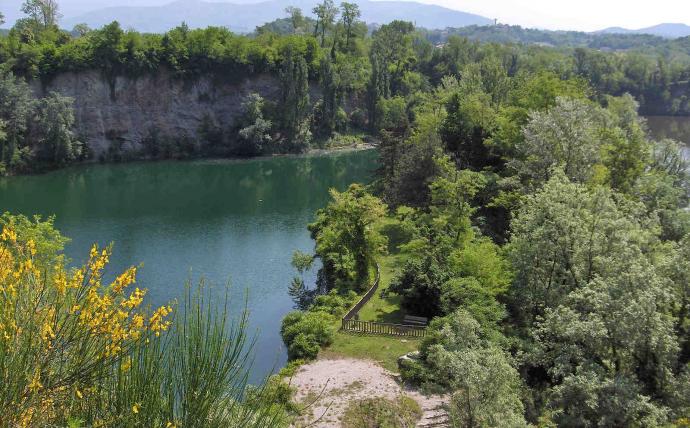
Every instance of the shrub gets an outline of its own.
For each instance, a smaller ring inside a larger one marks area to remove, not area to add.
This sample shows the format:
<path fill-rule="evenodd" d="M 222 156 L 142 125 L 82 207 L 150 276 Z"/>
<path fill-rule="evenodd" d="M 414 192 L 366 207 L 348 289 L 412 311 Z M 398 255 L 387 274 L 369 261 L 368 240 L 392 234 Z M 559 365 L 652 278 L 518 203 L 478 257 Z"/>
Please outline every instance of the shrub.
<path fill-rule="evenodd" d="M 372 398 L 354 401 L 350 403 L 343 416 L 342 424 L 343 428 L 376 428 L 380 427 L 393 428 L 409 428 L 414 427 L 422 415 L 422 411 L 418 403 L 410 397 L 404 396 L 400 396 L 397 400 L 393 401 L 383 398 Z"/>
<path fill-rule="evenodd" d="M 288 356 L 290 360 L 299 359 L 314 359 L 317 355 L 321 346 L 326 346 L 331 344 L 333 339 L 335 317 L 328 313 L 321 311 L 294 311 L 285 316 L 282 323 L 281 330 L 281 335 L 285 344 L 288 349 Z"/>
<path fill-rule="evenodd" d="M 324 295 L 320 295 L 316 297 L 310 309 L 310 310 L 326 312 L 334 316 L 339 317 L 352 307 L 357 299 L 357 294 L 351 290 L 345 295 L 340 294 L 335 290 L 333 290 L 329 293 Z"/>
<path fill-rule="evenodd" d="M 53 229 L 51 221 L 30 220 L 6 214 L 0 218 L 0 403 L 2 426 L 196 426 L 200 420 L 207 427 L 245 426 L 285 426 L 284 414 L 264 395 L 253 401 L 244 400 L 251 347 L 245 333 L 246 311 L 238 322 L 229 322 L 222 301 L 219 306 L 203 293 L 188 293 L 174 322 L 170 320 L 172 308 L 167 305 L 149 312 L 140 309 L 146 290 L 138 288 L 128 292 L 136 279 L 137 268 L 131 267 L 108 284 L 101 280 L 111 254 L 110 248 L 93 247 L 84 267 L 67 269 L 61 252 L 65 239 Z"/>

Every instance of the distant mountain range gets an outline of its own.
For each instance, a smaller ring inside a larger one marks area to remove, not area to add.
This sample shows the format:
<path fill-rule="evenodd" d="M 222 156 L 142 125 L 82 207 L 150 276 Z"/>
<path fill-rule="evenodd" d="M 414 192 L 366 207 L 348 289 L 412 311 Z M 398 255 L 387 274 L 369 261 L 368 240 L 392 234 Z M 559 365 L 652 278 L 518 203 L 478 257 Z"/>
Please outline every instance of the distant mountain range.
<path fill-rule="evenodd" d="M 311 9 L 320 1 L 316 0 L 271 0 L 254 3 L 243 2 L 239 3 L 209 2 L 198 0 L 181 0 L 160 6 L 123 6 L 103 8 L 79 15 L 64 18 L 60 25 L 68 30 L 78 23 L 85 23 L 95 29 L 116 20 L 125 28 L 131 28 L 145 32 L 164 32 L 178 25 L 183 21 L 193 28 L 212 26 L 225 26 L 236 32 L 246 33 L 253 31 L 256 27 L 279 18 L 287 17 L 284 9 L 288 6 L 300 7 L 306 15 L 311 15 Z M 368 23 L 385 24 L 397 19 L 414 22 L 417 26 L 433 29 L 442 29 L 448 27 L 462 27 L 470 25 L 488 25 L 494 23 L 489 18 L 450 9 L 439 6 L 406 1 L 384 1 L 356 0 L 362 13 L 361 19 Z"/>
<path fill-rule="evenodd" d="M 690 36 L 690 26 L 680 23 L 664 23 L 655 26 L 634 30 L 617 27 L 613 27 L 607 28 L 596 33 L 611 34 L 649 34 L 667 38 L 677 38 Z"/>

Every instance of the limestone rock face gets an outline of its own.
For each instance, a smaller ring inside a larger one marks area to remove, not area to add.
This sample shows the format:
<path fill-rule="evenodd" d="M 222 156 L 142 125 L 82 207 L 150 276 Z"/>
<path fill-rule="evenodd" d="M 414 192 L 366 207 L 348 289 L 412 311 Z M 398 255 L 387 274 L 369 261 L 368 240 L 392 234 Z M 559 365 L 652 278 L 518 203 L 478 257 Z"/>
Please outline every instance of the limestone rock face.
<path fill-rule="evenodd" d="M 77 132 L 89 145 L 92 152 L 97 157 L 105 152 L 112 143 L 117 142 L 124 151 L 138 148 L 142 140 L 154 130 L 162 137 L 196 137 L 200 125 L 206 116 L 222 127 L 231 126 L 241 113 L 244 97 L 250 93 L 255 92 L 270 100 L 276 100 L 280 90 L 277 78 L 267 75 L 250 76 L 239 82 L 227 82 L 209 77 L 201 77 L 193 79 L 180 79 L 164 69 L 155 73 L 135 78 L 120 76 L 111 81 L 98 71 L 90 71 L 60 74 L 45 86 L 33 81 L 32 87 L 37 95 L 42 96 L 52 91 L 74 98 L 74 104 Z"/>

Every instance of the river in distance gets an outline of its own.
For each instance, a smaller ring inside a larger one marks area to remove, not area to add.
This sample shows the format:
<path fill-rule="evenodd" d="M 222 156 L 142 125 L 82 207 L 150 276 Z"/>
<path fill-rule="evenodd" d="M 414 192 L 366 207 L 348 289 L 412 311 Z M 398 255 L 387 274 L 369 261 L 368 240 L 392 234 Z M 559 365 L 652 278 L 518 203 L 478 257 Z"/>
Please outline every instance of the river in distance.
<path fill-rule="evenodd" d="M 684 153 L 686 159 L 690 159 L 690 117 L 672 116 L 650 116 L 646 118 L 649 129 L 652 136 L 657 139 L 666 138 L 670 138 L 678 141 L 684 144 Z"/>
<path fill-rule="evenodd" d="M 250 314 L 248 332 L 256 337 L 251 380 L 255 382 L 286 363 L 286 351 L 279 333 L 281 320 L 294 306 L 287 292 L 289 283 L 296 273 L 290 262 L 294 250 L 313 252 L 314 243 L 306 227 L 314 219 L 315 211 L 328 202 L 330 188 L 344 190 L 352 182 L 370 183 L 377 164 L 377 154 L 373 149 L 323 155 L 261 158 L 249 160 L 220 160 L 144 162 L 124 164 L 88 164 L 39 175 L 0 179 L 0 212 L 7 211 L 15 214 L 55 216 L 55 225 L 70 241 L 65 251 L 75 266 L 83 263 L 93 242 L 103 245 L 114 243 L 113 254 L 108 270 L 110 278 L 130 266 L 143 264 L 139 271 L 136 286 L 148 289 L 146 303 L 156 306 L 184 298 L 186 281 L 196 283 L 203 279 L 220 299 L 228 282 L 231 288 L 230 316 L 238 318 L 246 302 Z M 305 281 L 314 283 L 316 272 L 311 272 Z"/>

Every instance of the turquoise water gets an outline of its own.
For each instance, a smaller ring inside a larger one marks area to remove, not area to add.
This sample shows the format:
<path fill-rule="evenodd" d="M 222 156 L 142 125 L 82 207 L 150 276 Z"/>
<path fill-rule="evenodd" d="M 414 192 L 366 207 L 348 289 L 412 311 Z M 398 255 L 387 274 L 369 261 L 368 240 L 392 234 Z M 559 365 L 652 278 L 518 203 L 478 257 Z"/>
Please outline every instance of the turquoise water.
<path fill-rule="evenodd" d="M 351 182 L 369 182 L 373 174 L 377 156 L 373 150 L 319 156 L 263 158 L 243 161 L 206 161 L 138 163 L 107 165 L 86 165 L 37 176 L 12 177 L 0 180 L 0 211 L 46 216 L 55 215 L 56 227 L 73 240 L 66 246 L 66 254 L 77 264 L 83 262 L 93 242 L 103 244 L 114 243 L 114 253 L 109 269 L 111 275 L 143 262 L 136 286 L 148 288 L 147 303 L 160 305 L 183 296 L 186 280 L 198 281 L 202 278 L 214 286 L 214 292 L 221 295 L 228 280 L 232 288 L 231 312 L 235 317 L 243 309 L 245 293 L 250 314 L 249 332 L 258 334 L 252 379 L 256 380 L 286 363 L 286 353 L 279 334 L 280 320 L 294 306 L 286 290 L 294 273 L 289 261 L 294 250 L 313 251 L 313 243 L 305 226 L 313 220 L 315 211 L 328 202 L 328 188 L 345 189 Z"/>

